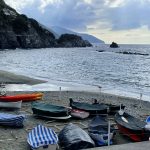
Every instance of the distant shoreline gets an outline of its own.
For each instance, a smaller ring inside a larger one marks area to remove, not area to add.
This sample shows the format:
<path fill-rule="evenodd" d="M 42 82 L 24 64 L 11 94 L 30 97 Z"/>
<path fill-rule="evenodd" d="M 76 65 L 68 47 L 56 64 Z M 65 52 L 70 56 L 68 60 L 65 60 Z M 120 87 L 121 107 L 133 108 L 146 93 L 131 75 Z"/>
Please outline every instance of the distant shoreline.
<path fill-rule="evenodd" d="M 24 84 L 33 85 L 37 84 L 46 83 L 47 81 L 36 79 L 22 75 L 17 74 L 2 70 L 0 70 L 0 83 L 9 84 Z"/>

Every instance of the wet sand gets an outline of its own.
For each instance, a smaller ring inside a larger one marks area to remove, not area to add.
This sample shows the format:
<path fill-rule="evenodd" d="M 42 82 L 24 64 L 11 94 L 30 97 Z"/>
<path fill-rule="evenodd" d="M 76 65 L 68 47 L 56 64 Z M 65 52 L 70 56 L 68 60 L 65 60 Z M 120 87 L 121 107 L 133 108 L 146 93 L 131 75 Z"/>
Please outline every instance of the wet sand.
<path fill-rule="evenodd" d="M 9 72 L 1 70 L 0 71 L 0 83 L 9 84 L 27 84 L 32 85 L 36 84 L 45 83 L 46 81 L 36 79 L 21 75 L 19 75 Z"/>

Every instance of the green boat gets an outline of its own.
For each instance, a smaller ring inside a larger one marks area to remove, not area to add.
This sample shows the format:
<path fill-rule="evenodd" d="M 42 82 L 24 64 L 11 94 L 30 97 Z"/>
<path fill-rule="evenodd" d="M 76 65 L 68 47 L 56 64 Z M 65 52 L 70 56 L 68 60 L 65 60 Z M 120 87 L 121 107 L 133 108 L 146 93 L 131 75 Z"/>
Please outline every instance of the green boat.
<path fill-rule="evenodd" d="M 90 113 L 90 115 L 93 114 L 91 115 L 102 114 L 107 114 L 108 110 L 108 106 L 104 104 L 91 104 L 83 102 L 78 102 L 72 101 L 74 100 L 70 98 L 69 101 L 70 99 L 70 107 L 74 108 L 72 109 L 77 109 L 85 111 Z"/>
<path fill-rule="evenodd" d="M 50 118 L 56 119 L 54 118 L 58 119 L 57 118 L 59 119 L 70 118 L 70 114 L 69 116 L 70 111 L 69 109 L 63 106 L 61 106 L 49 104 L 39 102 L 36 102 L 32 103 L 32 108 L 33 114 L 37 115 L 38 116 Z"/>

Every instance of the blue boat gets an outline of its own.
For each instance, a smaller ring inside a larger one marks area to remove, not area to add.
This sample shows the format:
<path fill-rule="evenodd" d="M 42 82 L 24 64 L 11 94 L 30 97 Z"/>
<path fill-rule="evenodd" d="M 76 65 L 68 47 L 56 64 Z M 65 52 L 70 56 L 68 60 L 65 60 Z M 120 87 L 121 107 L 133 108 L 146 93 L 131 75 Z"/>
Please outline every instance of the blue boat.
<path fill-rule="evenodd" d="M 23 127 L 23 123 L 25 118 L 25 115 L 17 115 L 2 113 L 0 113 L 0 126 L 4 126 L 15 127 Z"/>
<path fill-rule="evenodd" d="M 28 134 L 27 141 L 31 148 L 31 149 L 35 149 L 43 147 L 45 150 L 45 148 L 49 148 L 52 144 L 53 145 L 57 146 L 58 141 L 58 137 L 56 133 L 51 129 L 41 125 L 40 125 L 36 126 L 36 127 L 32 129 L 32 131 Z"/>
<path fill-rule="evenodd" d="M 88 131 L 90 136 L 91 136 L 91 137 L 95 142 L 97 146 L 109 145 L 108 144 L 108 140 L 110 145 L 111 143 L 112 145 L 112 141 L 114 134 L 114 128 L 112 127 L 110 127 L 110 132 L 108 135 L 108 122 L 106 118 L 106 117 L 97 116 L 93 118 L 89 125 Z"/>

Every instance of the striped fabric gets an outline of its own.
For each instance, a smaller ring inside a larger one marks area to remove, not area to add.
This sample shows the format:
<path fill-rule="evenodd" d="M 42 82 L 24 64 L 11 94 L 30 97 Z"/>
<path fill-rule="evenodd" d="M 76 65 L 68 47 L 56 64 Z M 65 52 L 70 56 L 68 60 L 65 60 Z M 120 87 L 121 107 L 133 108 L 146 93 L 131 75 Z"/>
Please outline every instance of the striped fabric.
<path fill-rule="evenodd" d="M 23 127 L 23 122 L 25 118 L 25 115 L 17 115 L 2 113 L 0 113 L 0 125 L 5 126 L 19 127 Z"/>
<path fill-rule="evenodd" d="M 45 127 L 41 125 L 36 126 L 38 127 L 33 128 L 31 132 L 28 134 L 27 141 L 31 147 L 33 149 L 40 148 L 38 147 L 44 146 L 48 146 L 50 144 L 57 144 L 58 142 L 58 138 L 56 134 L 52 129 Z"/>

